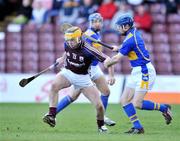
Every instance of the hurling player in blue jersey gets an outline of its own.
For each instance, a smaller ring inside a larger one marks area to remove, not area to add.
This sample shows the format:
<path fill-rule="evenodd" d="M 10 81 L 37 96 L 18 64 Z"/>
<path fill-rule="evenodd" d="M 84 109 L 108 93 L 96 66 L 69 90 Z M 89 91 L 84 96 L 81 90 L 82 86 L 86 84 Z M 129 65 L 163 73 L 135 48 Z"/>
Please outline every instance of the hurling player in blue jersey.
<path fill-rule="evenodd" d="M 108 100 L 110 93 L 109 86 L 108 88 L 108 83 L 111 85 L 113 85 L 115 82 L 113 67 L 108 68 L 109 72 L 108 82 L 106 81 L 106 80 L 103 73 L 98 64 L 99 62 L 97 59 L 93 61 L 90 68 L 90 73 L 91 79 L 96 85 L 96 86 L 101 93 L 101 100 L 103 104 L 105 111 L 106 109 L 108 104 Z M 101 28 L 102 30 L 103 22 L 103 17 L 98 13 L 94 13 L 89 16 L 89 28 L 83 33 L 89 36 L 98 40 L 101 40 L 100 33 Z M 61 112 L 62 110 L 75 100 L 77 99 L 80 94 L 80 91 L 75 91 L 74 89 L 74 91 L 70 96 L 72 100 L 71 101 L 67 100 L 67 96 L 61 100 L 58 104 L 57 109 L 57 113 Z M 83 39 L 88 43 L 93 47 L 94 47 L 100 51 L 102 50 L 102 46 L 100 44 L 92 42 L 91 40 L 86 38 L 87 39 Z M 109 126 L 114 126 L 116 123 L 112 120 L 105 116 L 104 119 L 105 124 Z"/>
<path fill-rule="evenodd" d="M 143 110 L 157 110 L 161 112 L 165 119 L 166 123 L 166 124 L 170 124 L 172 119 L 171 110 L 171 109 L 170 105 L 161 104 L 153 102 L 154 101 L 144 100 L 144 98 L 147 92 L 151 89 L 153 85 L 155 80 L 156 74 L 155 70 L 150 60 L 149 52 L 148 51 L 145 46 L 144 42 L 139 31 L 133 26 L 133 21 L 132 17 L 127 14 L 123 14 L 125 15 L 120 16 L 116 23 L 117 29 L 120 33 L 120 34 L 125 36 L 125 38 L 122 44 L 119 48 L 115 47 L 114 47 L 113 51 L 119 51 L 118 54 L 108 59 L 104 62 L 105 67 L 108 67 L 116 63 L 120 60 L 120 58 L 124 56 L 128 56 L 132 69 L 131 75 L 130 78 L 127 83 L 123 93 L 120 99 L 120 103 L 121 103 L 126 114 L 129 118 L 133 125 L 133 127 L 128 131 L 124 133 L 135 134 L 142 134 L 144 133 L 144 129 L 137 116 L 135 108 L 137 108 Z"/>

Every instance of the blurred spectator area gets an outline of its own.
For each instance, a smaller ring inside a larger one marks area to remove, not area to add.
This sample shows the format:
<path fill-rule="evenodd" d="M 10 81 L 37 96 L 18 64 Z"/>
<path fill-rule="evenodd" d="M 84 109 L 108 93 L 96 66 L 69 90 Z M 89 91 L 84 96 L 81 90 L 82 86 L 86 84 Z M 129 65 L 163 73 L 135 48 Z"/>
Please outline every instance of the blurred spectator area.
<path fill-rule="evenodd" d="M 20 30 L 9 31 L 8 29 L 5 29 L 4 32 L 0 32 L 0 73 L 36 73 L 42 70 L 50 65 L 55 62 L 56 58 L 60 57 L 64 51 L 64 44 L 63 33 L 60 32 L 60 28 L 59 24 L 55 23 L 45 23 L 40 26 L 30 22 L 30 23 L 22 25 Z M 146 47 L 149 51 L 151 55 L 151 59 L 157 71 L 157 74 L 180 74 L 180 16 L 180 12 L 174 13 L 175 12 L 167 13 L 166 9 L 166 5 L 161 3 L 155 3 L 149 5 L 149 11 L 152 18 L 152 24 L 150 30 L 141 30 L 142 34 L 146 44 Z M 109 25 L 102 29 L 106 29 L 108 30 L 102 33 L 102 41 L 108 44 L 115 45 L 120 45 L 124 39 L 112 30 L 109 30 Z M 120 62 L 115 65 L 115 72 L 119 74 L 129 74 L 131 70 L 128 58 L 124 57 Z M 104 48 L 104 53 L 110 56 L 115 55 L 108 49 Z M 86 24 L 80 24 L 80 26 L 84 31 L 87 27 L 87 21 Z M 115 1 L 105 1 L 101 3 L 103 4 L 111 3 Z M 107 70 L 101 65 L 103 71 L 107 72 Z M 53 73 L 57 71 L 51 71 Z M 179 9 L 176 10 L 179 11 Z"/>

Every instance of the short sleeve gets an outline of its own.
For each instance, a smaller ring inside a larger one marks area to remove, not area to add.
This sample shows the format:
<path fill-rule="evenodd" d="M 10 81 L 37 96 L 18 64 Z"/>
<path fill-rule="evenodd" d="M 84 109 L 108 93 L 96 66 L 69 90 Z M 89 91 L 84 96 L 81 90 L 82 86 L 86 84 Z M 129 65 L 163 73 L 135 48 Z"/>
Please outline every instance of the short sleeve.
<path fill-rule="evenodd" d="M 64 41 L 64 50 L 66 50 L 67 46 L 67 45 Z"/>
<path fill-rule="evenodd" d="M 128 54 L 131 50 L 131 46 L 130 45 L 127 41 L 122 44 L 120 49 L 119 50 L 120 53 L 126 56 L 127 54 L 128 56 Z"/>

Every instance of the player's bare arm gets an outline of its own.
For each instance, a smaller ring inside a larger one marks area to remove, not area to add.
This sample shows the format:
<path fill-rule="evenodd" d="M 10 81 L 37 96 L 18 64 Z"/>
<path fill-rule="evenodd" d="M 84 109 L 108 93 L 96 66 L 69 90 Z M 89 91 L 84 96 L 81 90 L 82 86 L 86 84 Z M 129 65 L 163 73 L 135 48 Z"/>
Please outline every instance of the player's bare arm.
<path fill-rule="evenodd" d="M 112 66 L 108 68 L 108 75 L 109 73 L 108 78 L 108 83 L 109 85 L 113 85 L 115 83 L 114 70 L 114 66 Z"/>
<path fill-rule="evenodd" d="M 123 55 L 120 53 L 118 53 L 118 54 L 114 56 L 111 58 L 106 58 L 106 60 L 104 62 L 104 66 L 107 68 L 115 64 L 120 60 Z"/>
<path fill-rule="evenodd" d="M 122 46 L 111 46 L 113 47 L 112 51 L 115 52 L 117 52 L 120 48 Z"/>
<path fill-rule="evenodd" d="M 63 54 L 60 58 L 56 59 L 56 62 L 59 62 L 59 65 L 62 65 L 64 62 L 66 58 L 66 53 L 63 53 Z"/>

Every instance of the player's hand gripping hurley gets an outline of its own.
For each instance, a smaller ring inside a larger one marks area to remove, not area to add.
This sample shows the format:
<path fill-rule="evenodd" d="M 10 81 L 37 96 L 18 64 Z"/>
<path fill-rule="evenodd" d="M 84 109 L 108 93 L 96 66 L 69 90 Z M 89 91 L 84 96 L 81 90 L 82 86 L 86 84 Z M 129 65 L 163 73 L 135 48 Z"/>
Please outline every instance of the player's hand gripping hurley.
<path fill-rule="evenodd" d="M 114 47 L 110 45 L 96 39 L 85 34 L 83 34 L 84 37 L 88 39 L 89 39 L 94 42 L 102 45 L 102 46 L 112 50 L 114 50 Z M 118 52 L 118 50 L 114 51 L 117 52 Z"/>
<path fill-rule="evenodd" d="M 98 40 L 85 34 L 83 34 L 84 37 L 91 40 L 92 41 L 96 43 L 98 43 L 107 48 L 111 49 L 112 51 L 113 47 L 109 45 Z"/>

